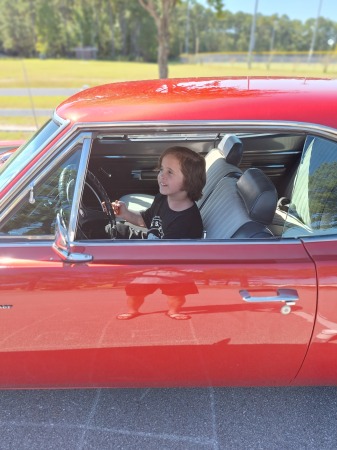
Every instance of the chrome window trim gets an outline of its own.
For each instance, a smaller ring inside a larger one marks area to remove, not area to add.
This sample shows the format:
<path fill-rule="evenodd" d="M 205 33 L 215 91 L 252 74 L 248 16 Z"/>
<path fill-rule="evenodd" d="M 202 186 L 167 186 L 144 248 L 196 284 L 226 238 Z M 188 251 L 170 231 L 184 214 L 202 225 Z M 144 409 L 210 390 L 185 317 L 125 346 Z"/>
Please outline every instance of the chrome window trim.
<path fill-rule="evenodd" d="M 161 246 L 194 246 L 198 245 L 205 246 L 234 245 L 241 244 L 260 245 L 283 244 L 302 245 L 302 239 L 287 238 L 265 239 L 230 239 L 217 240 L 215 239 L 205 239 L 185 240 L 181 239 L 171 240 L 112 240 L 108 239 L 84 240 L 80 240 L 71 242 L 71 247 L 74 248 L 79 246 L 86 249 L 99 246 L 100 247 L 118 247 L 133 246 L 131 247 L 145 246 L 146 248 L 160 245 Z M 13 240 L 13 236 L 0 236 L 0 248 L 14 248 L 35 246 L 44 247 L 51 247 L 55 237 L 50 235 L 42 236 L 35 236 L 32 238 L 28 236 L 23 236 L 22 241 L 16 242 L 10 242 Z M 21 238 L 15 237 L 16 241 Z M 149 252 L 149 259 L 151 258 L 151 254 Z M 112 259 L 114 256 L 112 253 L 111 255 Z M 179 257 L 179 259 L 183 259 L 183 257 Z"/>
<path fill-rule="evenodd" d="M 319 236 L 281 237 L 268 239 L 225 239 L 221 240 L 209 239 L 183 240 L 184 239 L 176 240 L 111 240 L 107 239 L 95 240 L 79 240 L 70 242 L 72 247 L 77 246 L 88 248 L 100 246 L 101 247 L 111 247 L 112 244 L 114 247 L 135 246 L 155 246 L 160 245 L 165 247 L 174 245 L 179 246 L 185 246 L 208 245 L 210 246 L 248 244 L 253 245 L 262 245 L 279 244 L 277 245 L 288 244 L 295 245 L 315 242 L 337 242 L 337 235 L 329 235 L 327 236 L 321 235 Z M 54 241 L 55 235 L 33 236 L 12 236 L 0 235 L 0 248 L 18 248 L 34 246 L 43 247 L 50 247 Z M 1 256 L 0 263 L 1 265 Z"/>
<path fill-rule="evenodd" d="M 0 250 L 2 246 L 5 248 L 9 246 L 12 248 L 27 246 L 32 244 L 37 245 L 49 245 L 54 242 L 55 235 L 37 235 L 31 236 L 27 235 L 23 236 L 17 236 L 0 234 Z"/>
<path fill-rule="evenodd" d="M 74 241 L 70 244 L 87 248 L 100 246 L 101 247 L 111 247 L 112 244 L 114 247 L 127 246 L 155 246 L 159 245 L 164 246 L 172 246 L 172 244 L 179 246 L 186 246 L 207 245 L 211 246 L 228 245 L 248 244 L 253 245 L 268 245 L 273 244 L 282 245 L 296 245 L 315 242 L 337 242 L 337 236 L 330 235 L 326 236 L 320 236 L 292 238 L 259 239 L 238 239 L 216 240 L 202 239 L 198 240 L 135 240 L 130 241 L 124 240 L 98 240 Z M 0 235 L 0 248 L 18 248 L 34 246 L 43 247 L 51 247 L 54 240 L 54 235 L 38 236 L 24 236 L 21 241 L 19 237 Z M 110 255 L 113 259 L 113 254 Z M 1 264 L 1 256 L 0 261 Z"/>
<path fill-rule="evenodd" d="M 60 125 L 61 129 L 64 129 L 70 122 L 70 120 L 69 119 L 65 119 L 58 115 L 56 111 L 54 111 L 52 117 L 55 122 Z"/>
<path fill-rule="evenodd" d="M 96 137 L 101 140 L 102 145 L 123 141 L 121 142 L 158 142 L 165 141 L 171 142 L 180 141 L 178 142 L 186 141 L 188 142 L 199 141 L 201 136 L 200 131 L 197 133 L 176 133 L 170 132 L 172 133 L 157 135 L 159 134 L 144 134 L 146 133 L 138 134 L 126 134 L 120 135 L 112 134 L 111 137 L 107 134 L 97 135 Z M 220 134 L 214 131 L 214 132 L 207 134 L 203 133 L 202 136 L 203 140 L 213 141 L 220 138 Z"/>
<path fill-rule="evenodd" d="M 146 133 L 160 133 L 177 132 L 188 133 L 197 132 L 202 133 L 214 131 L 222 134 L 228 132 L 233 132 L 238 133 L 242 132 L 257 133 L 263 129 L 264 132 L 273 133 L 281 132 L 294 133 L 313 133 L 318 136 L 329 138 L 337 141 L 337 129 L 323 125 L 314 123 L 286 121 L 251 120 L 241 121 L 235 120 L 231 121 L 225 120 L 211 121 L 198 120 L 194 121 L 150 121 L 106 122 L 90 122 L 76 123 L 71 127 L 70 132 L 75 132 L 82 129 L 89 129 L 94 132 L 100 132 L 107 129 L 120 136 L 131 130 L 133 134 L 141 134 L 146 128 Z"/>
<path fill-rule="evenodd" d="M 78 218 L 78 214 L 80 202 L 81 197 L 85 180 L 83 176 L 79 176 L 79 174 L 85 174 L 86 172 L 90 154 L 92 141 L 91 136 L 86 136 L 83 140 L 83 142 L 81 154 L 76 180 L 72 205 L 68 230 L 69 242 L 73 242 L 75 235 Z"/>
<path fill-rule="evenodd" d="M 299 238 L 303 243 L 305 246 L 305 243 L 320 242 L 336 242 L 337 240 L 337 235 L 330 234 L 328 235 L 320 234 L 322 235 L 304 236 L 299 237 Z M 280 238 L 283 240 L 284 240 L 284 238 Z"/>
<path fill-rule="evenodd" d="M 52 162 L 52 167 L 56 164 L 60 157 L 63 157 L 68 150 L 74 143 L 86 138 L 91 139 L 95 133 L 101 133 L 108 129 L 109 136 L 113 133 L 120 135 L 129 132 L 136 134 L 146 133 L 152 134 L 176 132 L 189 133 L 205 133 L 214 131 L 222 134 L 228 132 L 242 133 L 246 132 L 253 133 L 275 133 L 279 132 L 312 134 L 337 141 L 337 129 L 323 125 L 313 123 L 286 121 L 248 120 L 239 121 L 235 120 L 199 120 L 195 121 L 155 121 L 99 122 L 84 122 L 74 124 L 46 154 L 19 181 L 3 198 L 0 213 L 0 222 L 18 203 L 30 190 L 29 182 L 37 171 L 43 166 L 47 167 L 56 152 L 58 157 Z M 54 112 L 53 118 L 64 125 L 58 131 L 58 135 L 70 122 L 62 118 Z M 73 244 L 74 231 L 76 227 L 74 217 L 68 230 L 72 235 L 71 241 Z M 67 146 L 58 153 L 57 152 L 66 142 Z M 46 172 L 43 170 L 35 182 Z M 216 241 L 216 245 L 224 241 Z M 236 239 L 233 243 L 239 243 Z M 195 245 L 195 241 L 191 244 Z"/>
<path fill-rule="evenodd" d="M 293 239 L 275 238 L 267 239 L 263 238 L 257 239 L 237 239 L 230 238 L 226 239 L 194 239 L 186 240 L 182 239 L 162 240 L 110 240 L 106 239 L 102 240 L 88 240 L 82 241 L 80 240 L 71 242 L 72 247 L 81 246 L 88 254 L 89 248 L 102 247 L 107 247 L 111 248 L 112 244 L 114 248 L 119 247 L 131 246 L 136 248 L 145 246 L 146 248 L 159 246 L 164 247 L 168 246 L 172 248 L 172 245 L 180 247 L 181 246 L 185 247 L 206 246 L 217 247 L 220 245 L 224 245 L 237 246 L 238 244 L 243 245 L 247 244 L 252 245 L 264 246 L 274 244 L 280 245 L 284 244 L 299 245 L 303 245 L 301 239 Z M 153 258 L 153 257 L 149 251 L 147 260 Z M 183 260 L 184 256 L 178 256 L 177 260 Z"/>

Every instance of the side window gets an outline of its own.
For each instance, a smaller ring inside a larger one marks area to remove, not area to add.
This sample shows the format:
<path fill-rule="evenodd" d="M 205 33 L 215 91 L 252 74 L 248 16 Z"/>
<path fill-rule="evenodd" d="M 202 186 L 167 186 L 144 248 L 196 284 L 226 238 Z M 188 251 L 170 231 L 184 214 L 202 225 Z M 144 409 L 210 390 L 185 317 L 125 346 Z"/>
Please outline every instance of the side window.
<path fill-rule="evenodd" d="M 21 202 L 9 219 L 2 224 L 0 228 L 0 232 L 13 236 L 39 236 L 54 235 L 54 230 L 57 213 L 62 209 L 63 217 L 66 223 L 69 223 L 70 214 L 73 197 L 74 187 L 77 175 L 81 154 L 81 146 L 77 150 L 60 165 L 52 170 L 31 190 L 30 195 Z"/>
<path fill-rule="evenodd" d="M 305 146 L 294 184 L 292 195 L 287 218 L 285 222 L 283 236 L 289 236 L 293 235 L 302 236 L 315 236 L 329 234 L 337 234 L 337 143 L 322 138 L 314 137 L 308 137 L 306 141 Z"/>

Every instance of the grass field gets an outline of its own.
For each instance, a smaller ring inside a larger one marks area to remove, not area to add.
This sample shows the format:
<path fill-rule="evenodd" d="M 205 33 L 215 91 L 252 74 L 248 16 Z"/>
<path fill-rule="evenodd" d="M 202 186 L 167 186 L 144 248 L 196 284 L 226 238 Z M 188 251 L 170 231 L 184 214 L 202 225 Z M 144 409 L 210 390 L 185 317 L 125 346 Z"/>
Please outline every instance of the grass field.
<path fill-rule="evenodd" d="M 25 87 L 68 87 L 80 88 L 85 85 L 92 86 L 116 81 L 150 79 L 158 77 L 158 69 L 156 64 L 131 62 L 91 61 L 74 60 L 0 59 L 0 88 Z M 169 66 L 169 77 L 238 76 L 245 76 L 249 75 L 256 76 L 312 76 L 337 77 L 337 64 L 330 65 L 326 74 L 322 64 L 272 63 L 268 70 L 265 63 L 253 63 L 250 71 L 245 63 L 231 62 L 220 64 L 184 64 L 176 63 Z"/>
<path fill-rule="evenodd" d="M 38 96 L 29 98 L 29 88 L 40 87 L 63 88 L 73 88 L 80 89 L 84 87 L 119 81 L 147 79 L 158 78 L 158 68 L 156 64 L 132 62 L 65 60 L 13 59 L 1 58 L 0 63 L 0 88 L 27 88 L 27 96 L 10 97 L 6 96 L 0 97 L 0 109 L 26 109 L 31 110 L 32 102 L 35 109 L 53 109 L 65 98 L 53 96 Z M 333 78 L 337 77 L 337 64 L 331 64 L 325 72 L 322 64 L 272 63 L 269 68 L 263 63 L 253 63 L 250 71 L 245 63 L 231 62 L 220 64 L 186 64 L 174 63 L 169 66 L 169 77 L 246 76 L 279 76 L 322 77 Z M 34 117 L 33 113 L 26 117 L 0 116 L 0 139 L 13 139 L 30 137 L 31 132 L 1 131 L 4 127 L 11 128 L 15 125 L 32 127 L 43 124 L 47 117 Z"/>

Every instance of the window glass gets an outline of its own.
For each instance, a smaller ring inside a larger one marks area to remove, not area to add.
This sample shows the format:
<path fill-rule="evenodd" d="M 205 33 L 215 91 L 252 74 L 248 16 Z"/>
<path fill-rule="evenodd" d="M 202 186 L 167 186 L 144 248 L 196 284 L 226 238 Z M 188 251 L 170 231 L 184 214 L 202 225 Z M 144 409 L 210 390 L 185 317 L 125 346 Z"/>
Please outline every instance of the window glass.
<path fill-rule="evenodd" d="M 15 236 L 39 236 L 54 235 L 55 231 L 56 214 L 61 211 L 66 225 L 68 226 L 73 198 L 74 189 L 81 155 L 81 147 L 78 147 L 76 151 L 59 166 L 52 169 L 44 179 L 31 190 L 29 195 L 19 205 L 9 219 L 0 228 L 0 232 Z"/>
<path fill-rule="evenodd" d="M 287 218 L 285 223 L 283 236 L 287 236 L 293 235 L 300 236 L 313 236 L 337 233 L 337 143 L 318 137 L 308 137 L 305 144 L 302 157 L 295 180 Z"/>
<path fill-rule="evenodd" d="M 32 159 L 42 145 L 48 143 L 61 127 L 57 123 L 51 120 L 46 123 L 31 139 L 17 150 L 13 154 L 4 165 L 0 167 L 0 191 L 16 176 L 27 163 L 28 161 Z"/>

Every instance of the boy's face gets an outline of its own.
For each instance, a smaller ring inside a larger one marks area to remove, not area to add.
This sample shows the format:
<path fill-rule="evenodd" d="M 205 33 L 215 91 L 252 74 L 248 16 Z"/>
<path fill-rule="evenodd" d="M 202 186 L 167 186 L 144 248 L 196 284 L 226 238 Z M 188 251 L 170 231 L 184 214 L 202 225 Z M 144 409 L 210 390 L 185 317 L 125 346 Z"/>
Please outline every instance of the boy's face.
<path fill-rule="evenodd" d="M 170 154 L 163 157 L 158 177 L 159 190 L 161 194 L 171 196 L 185 191 L 183 188 L 184 181 L 184 177 L 181 169 L 179 160 L 174 156 Z"/>

